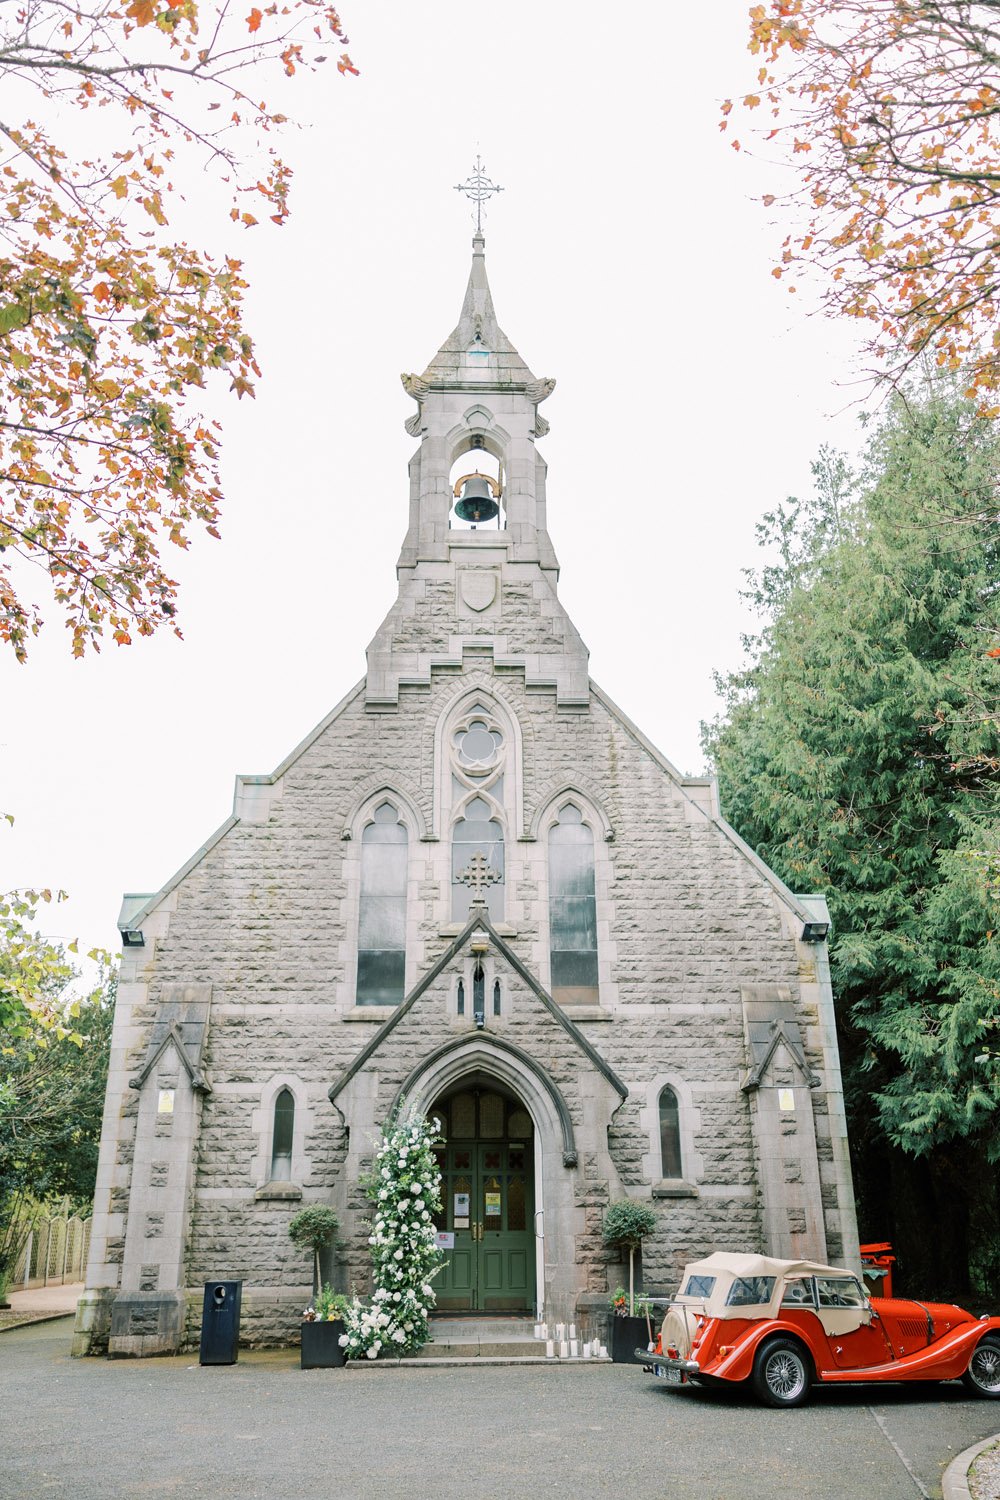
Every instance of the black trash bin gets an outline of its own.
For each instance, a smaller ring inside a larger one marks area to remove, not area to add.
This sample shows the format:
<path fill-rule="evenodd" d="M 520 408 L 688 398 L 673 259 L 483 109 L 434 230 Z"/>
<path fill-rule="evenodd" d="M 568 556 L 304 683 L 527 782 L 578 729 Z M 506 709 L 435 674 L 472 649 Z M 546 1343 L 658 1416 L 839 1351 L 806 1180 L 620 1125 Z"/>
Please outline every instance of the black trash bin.
<path fill-rule="evenodd" d="M 232 1364 L 237 1361 L 242 1287 L 242 1280 L 215 1281 L 205 1282 L 200 1352 L 200 1365 L 217 1365 Z"/>

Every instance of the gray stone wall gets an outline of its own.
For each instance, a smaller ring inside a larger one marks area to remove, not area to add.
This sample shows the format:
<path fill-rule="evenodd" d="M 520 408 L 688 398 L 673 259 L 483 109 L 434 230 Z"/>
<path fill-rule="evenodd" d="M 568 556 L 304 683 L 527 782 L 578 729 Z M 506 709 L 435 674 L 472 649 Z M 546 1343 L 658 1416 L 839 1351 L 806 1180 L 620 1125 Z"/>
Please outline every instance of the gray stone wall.
<path fill-rule="evenodd" d="M 254 1302 L 254 1337 L 284 1337 L 280 1296 L 291 1287 L 296 1304 L 308 1293 L 309 1275 L 287 1240 L 287 1224 L 298 1203 L 259 1201 L 262 1088 L 276 1074 L 297 1079 L 297 1106 L 312 1116 L 300 1201 L 330 1201 L 344 1155 L 343 1125 L 325 1097 L 330 1082 L 349 1065 L 383 1015 L 356 1017 L 352 996 L 356 943 L 348 870 L 357 849 L 342 837 L 367 786 L 406 784 L 431 808 L 436 797 L 435 724 L 468 684 L 493 685 L 522 727 L 523 828 L 507 828 L 508 941 L 529 966 L 545 956 L 544 841 L 524 839 L 544 789 L 564 784 L 586 786 L 614 834 L 597 851 L 610 872 L 599 915 L 604 931 L 603 1015 L 581 1014 L 580 1028 L 631 1089 L 608 1134 L 611 1159 L 623 1190 L 640 1198 L 653 1192 L 651 1126 L 642 1117 L 648 1080 L 664 1072 L 684 1078 L 699 1121 L 693 1145 L 702 1165 L 690 1197 L 657 1201 L 661 1229 L 645 1250 L 646 1283 L 668 1291 L 685 1260 L 719 1247 L 748 1248 L 761 1244 L 761 1204 L 750 1105 L 739 1086 L 746 1069 L 740 986 L 764 983 L 788 986 L 799 999 L 798 1015 L 812 1066 L 823 1071 L 822 1039 L 802 981 L 812 978 L 775 890 L 733 839 L 700 810 L 630 727 L 596 694 L 587 712 L 559 710 L 554 693 L 527 689 L 515 673 L 493 676 L 472 660 L 464 673 L 434 674 L 430 689 L 402 686 L 397 711 L 368 713 L 358 695 L 285 770 L 260 811 L 232 826 L 172 892 L 165 930 L 140 956 L 128 1066 L 139 1066 L 160 999 L 173 984 L 212 984 L 211 1016 L 203 1061 L 214 1091 L 203 1102 L 186 1270 L 188 1287 L 215 1276 L 240 1276 L 266 1300 Z M 451 940 L 448 842 L 411 836 L 412 975 L 433 962 Z M 441 1006 L 401 1025 L 378 1058 L 378 1108 L 386 1108 L 414 1061 L 448 1032 Z M 575 1182 L 581 1283 L 596 1292 L 608 1278 L 598 1225 L 609 1182 L 589 1179 L 582 1163 Z M 562 1037 L 539 1033 L 537 1018 L 517 1037 L 557 1078 L 575 1112 L 577 1058 Z M 125 1091 L 113 1209 L 123 1230 L 108 1247 L 109 1264 L 118 1257 L 128 1221 L 128 1163 L 134 1103 Z M 828 1223 L 835 1229 L 840 1211 L 820 1098 L 816 1099 L 816 1126 Z M 341 1280 L 363 1289 L 368 1272 L 364 1236 L 356 1229 L 342 1256 Z M 514 593 L 504 603 L 519 625 L 535 601 Z"/>

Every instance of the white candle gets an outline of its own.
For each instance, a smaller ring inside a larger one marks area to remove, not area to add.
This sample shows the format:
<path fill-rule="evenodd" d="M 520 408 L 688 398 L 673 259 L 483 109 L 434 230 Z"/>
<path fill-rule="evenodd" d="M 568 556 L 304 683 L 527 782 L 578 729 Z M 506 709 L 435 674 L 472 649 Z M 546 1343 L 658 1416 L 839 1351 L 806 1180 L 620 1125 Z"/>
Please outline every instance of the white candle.
<path fill-rule="evenodd" d="M 570 1324 L 569 1329 L 569 1336 L 570 1342 L 577 1338 L 576 1324 Z"/>
<path fill-rule="evenodd" d="M 544 1340 L 548 1339 L 548 1324 L 542 1321 L 540 1337 Z"/>
<path fill-rule="evenodd" d="M 539 1323 L 535 1323 L 534 1328 L 534 1338 L 539 1341 L 542 1337 L 542 1325 Z"/>
<path fill-rule="evenodd" d="M 553 1340 L 546 1340 L 546 1358 L 551 1359 L 555 1357 L 555 1349 Z"/>
<path fill-rule="evenodd" d="M 567 1340 L 561 1340 L 559 1352 L 560 1354 L 560 1358 L 565 1359 L 569 1357 L 569 1346 Z"/>
<path fill-rule="evenodd" d="M 570 1357 L 575 1358 L 579 1358 L 579 1350 L 578 1341 L 574 1338 L 570 1340 Z"/>
<path fill-rule="evenodd" d="M 588 1359 L 591 1357 L 592 1353 L 591 1343 L 585 1342 L 583 1348 L 583 1358 Z"/>
<path fill-rule="evenodd" d="M 563 1324 L 560 1323 L 556 1325 L 555 1332 L 555 1337 L 557 1341 L 563 1341 L 565 1336 L 565 1328 Z"/>
<path fill-rule="evenodd" d="M 606 1359 L 608 1356 L 607 1347 L 601 1344 L 600 1349 L 600 1357 Z"/>

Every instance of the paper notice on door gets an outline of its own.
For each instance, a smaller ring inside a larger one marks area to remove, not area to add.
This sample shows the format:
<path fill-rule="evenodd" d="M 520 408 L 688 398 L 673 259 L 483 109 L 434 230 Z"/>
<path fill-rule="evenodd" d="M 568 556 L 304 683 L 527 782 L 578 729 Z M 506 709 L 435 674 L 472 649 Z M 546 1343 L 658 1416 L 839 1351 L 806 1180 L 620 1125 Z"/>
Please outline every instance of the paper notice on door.
<path fill-rule="evenodd" d="M 468 1218 L 470 1214 L 470 1195 L 467 1193 L 454 1193 L 454 1216 Z"/>
<path fill-rule="evenodd" d="M 487 1192 L 485 1195 L 485 1212 L 486 1216 L 499 1216 L 501 1213 L 501 1193 Z"/>
<path fill-rule="evenodd" d="M 441 1231 L 437 1233 L 435 1238 L 436 1246 L 441 1249 L 454 1249 L 454 1232 Z"/>
<path fill-rule="evenodd" d="M 470 1226 L 470 1221 L 468 1216 L 456 1216 L 454 1220 L 454 1226 L 455 1230 L 468 1230 Z"/>

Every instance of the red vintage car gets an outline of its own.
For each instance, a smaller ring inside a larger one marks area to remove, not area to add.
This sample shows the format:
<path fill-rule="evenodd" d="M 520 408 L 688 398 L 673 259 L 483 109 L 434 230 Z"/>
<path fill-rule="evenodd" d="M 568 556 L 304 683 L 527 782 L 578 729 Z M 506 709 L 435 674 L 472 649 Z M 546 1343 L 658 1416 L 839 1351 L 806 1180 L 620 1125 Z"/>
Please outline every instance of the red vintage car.
<path fill-rule="evenodd" d="M 636 1350 L 645 1367 L 671 1384 L 715 1384 L 748 1382 L 761 1401 L 773 1406 L 796 1406 L 806 1401 L 812 1386 L 861 1382 L 962 1380 L 977 1397 L 1000 1398 L 1000 1317 L 976 1317 L 956 1306 L 899 1299 L 870 1299 L 852 1271 L 803 1261 L 788 1261 L 753 1255 L 718 1253 L 686 1267 L 678 1294 L 669 1304 L 654 1354 Z"/>

